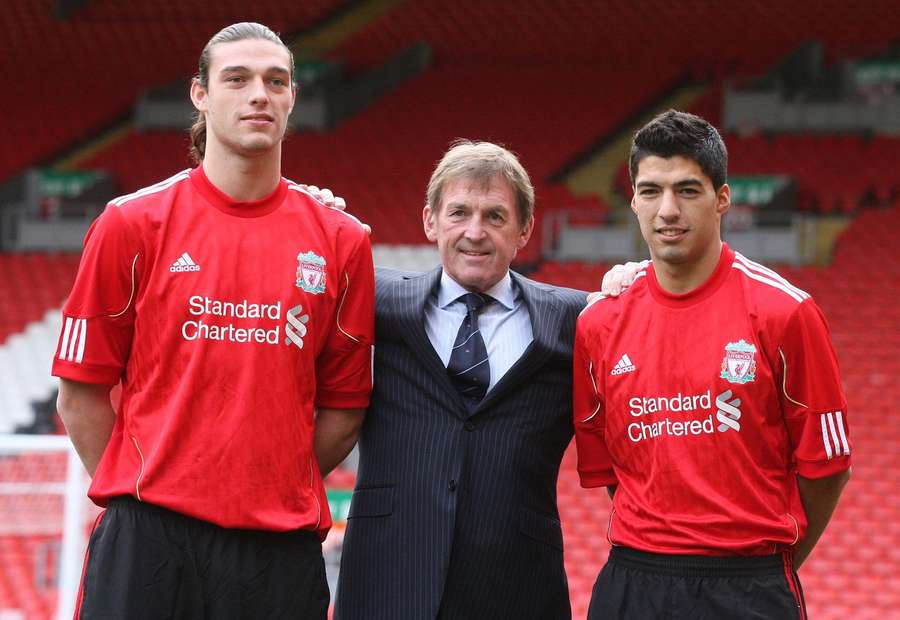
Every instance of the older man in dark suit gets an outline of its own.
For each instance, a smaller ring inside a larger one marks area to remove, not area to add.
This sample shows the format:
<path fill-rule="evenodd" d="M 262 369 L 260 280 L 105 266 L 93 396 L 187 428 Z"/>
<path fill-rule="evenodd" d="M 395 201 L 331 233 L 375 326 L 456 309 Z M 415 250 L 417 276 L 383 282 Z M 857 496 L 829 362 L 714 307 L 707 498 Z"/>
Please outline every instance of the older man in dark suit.
<path fill-rule="evenodd" d="M 508 269 L 517 251 L 526 245 L 534 225 L 534 193 L 527 174 L 513 154 L 491 143 L 459 142 L 448 151 L 431 176 L 423 216 L 427 239 L 438 244 L 443 265 L 428 273 L 376 272 L 377 303 L 374 391 L 359 440 L 359 469 L 345 537 L 336 613 L 340 620 L 498 619 L 555 619 L 571 617 L 555 488 L 561 459 L 573 433 L 571 406 L 574 323 L 585 302 L 585 293 L 536 283 Z"/>

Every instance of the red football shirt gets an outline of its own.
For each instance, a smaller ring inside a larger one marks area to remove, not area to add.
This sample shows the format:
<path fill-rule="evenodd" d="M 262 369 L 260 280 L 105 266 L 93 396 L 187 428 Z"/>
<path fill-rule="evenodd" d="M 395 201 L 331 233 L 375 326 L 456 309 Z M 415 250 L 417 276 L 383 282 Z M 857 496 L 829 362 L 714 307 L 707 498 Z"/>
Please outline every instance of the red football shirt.
<path fill-rule="evenodd" d="M 318 203 L 296 185 L 283 179 L 271 196 L 256 202 L 236 203 L 211 184 L 200 167 L 112 201 L 89 229 L 75 285 L 64 307 L 63 325 L 52 374 L 85 383 L 112 384 L 122 380 L 122 397 L 111 438 L 92 481 L 89 496 L 101 506 L 112 496 L 126 495 L 226 527 L 271 530 L 316 529 L 323 537 L 332 523 L 313 450 L 314 408 L 366 408 L 371 388 L 371 349 L 374 326 L 374 276 L 369 238 L 356 219 Z"/>
<path fill-rule="evenodd" d="M 618 484 L 607 534 L 611 543 L 654 553 L 728 555 L 758 555 L 775 553 L 796 543 L 805 534 L 806 522 L 795 475 L 814 479 L 841 472 L 851 465 L 846 403 L 825 320 L 811 298 L 774 272 L 724 247 L 715 272 L 701 287 L 685 295 L 670 295 L 658 285 L 651 264 L 647 262 L 633 285 L 618 298 L 604 298 L 587 307 L 578 320 L 575 345 L 574 410 L 579 473 L 584 487 Z"/>

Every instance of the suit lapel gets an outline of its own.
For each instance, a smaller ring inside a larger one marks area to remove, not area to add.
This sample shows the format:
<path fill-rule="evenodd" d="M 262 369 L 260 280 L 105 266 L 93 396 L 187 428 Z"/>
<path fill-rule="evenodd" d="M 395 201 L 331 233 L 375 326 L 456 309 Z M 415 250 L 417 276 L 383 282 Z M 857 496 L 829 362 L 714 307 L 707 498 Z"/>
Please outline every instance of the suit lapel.
<path fill-rule="evenodd" d="M 425 331 L 425 303 L 439 285 L 442 269 L 439 267 L 429 272 L 413 276 L 404 276 L 395 283 L 395 295 L 393 301 L 400 310 L 401 335 L 435 382 L 448 393 L 456 406 L 452 408 L 458 416 L 463 417 L 467 409 L 466 403 L 450 380 L 447 371 Z"/>
<path fill-rule="evenodd" d="M 555 342 L 560 336 L 563 314 L 553 291 L 535 283 L 511 271 L 511 276 L 522 292 L 523 299 L 528 309 L 533 333 L 533 340 L 522 355 L 487 395 L 475 410 L 477 412 L 490 406 L 501 399 L 512 390 L 520 388 L 530 376 L 542 366 L 553 351 Z"/>

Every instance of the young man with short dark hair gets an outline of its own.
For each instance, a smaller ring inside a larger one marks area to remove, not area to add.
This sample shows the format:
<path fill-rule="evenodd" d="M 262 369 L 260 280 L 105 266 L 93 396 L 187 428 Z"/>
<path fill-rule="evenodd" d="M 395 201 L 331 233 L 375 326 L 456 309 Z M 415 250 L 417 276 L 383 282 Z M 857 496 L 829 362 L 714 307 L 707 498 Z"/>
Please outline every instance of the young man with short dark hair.
<path fill-rule="evenodd" d="M 607 535 L 614 548 L 594 586 L 589 619 L 676 617 L 693 618 L 805 618 L 805 608 L 796 570 L 809 554 L 827 524 L 849 475 L 851 450 L 845 397 L 825 320 L 810 296 L 771 270 L 733 251 L 720 238 L 720 221 L 730 206 L 725 145 L 717 131 L 702 118 L 671 110 L 650 121 L 634 138 L 629 161 L 635 195 L 631 203 L 652 256 L 623 295 L 598 299 L 581 314 L 576 331 L 574 405 L 579 474 L 584 487 L 608 486 L 614 502 Z"/>

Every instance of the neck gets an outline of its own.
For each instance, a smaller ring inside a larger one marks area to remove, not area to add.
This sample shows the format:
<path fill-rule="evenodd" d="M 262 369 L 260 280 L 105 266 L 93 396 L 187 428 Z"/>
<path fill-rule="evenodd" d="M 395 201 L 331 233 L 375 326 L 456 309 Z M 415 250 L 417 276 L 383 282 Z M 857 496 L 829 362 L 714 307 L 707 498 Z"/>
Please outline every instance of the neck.
<path fill-rule="evenodd" d="M 242 155 L 223 149 L 220 144 L 209 142 L 202 164 L 204 172 L 211 183 L 221 191 L 236 201 L 243 202 L 259 200 L 271 194 L 277 186 L 281 177 L 281 149 L 280 144 L 266 152 L 249 156 Z"/>
<path fill-rule="evenodd" d="M 467 285 L 459 282 L 451 275 L 444 270 L 443 274 L 459 286 L 468 292 L 480 294 L 486 294 L 505 278 L 507 274 L 505 274 L 498 280 L 486 286 L 479 286 Z"/>
<path fill-rule="evenodd" d="M 722 251 L 722 243 L 720 239 L 716 244 L 712 245 L 698 260 L 681 263 L 671 263 L 653 256 L 652 264 L 657 281 L 662 289 L 669 293 L 678 295 L 689 293 L 700 286 L 709 279 L 716 270 Z"/>

